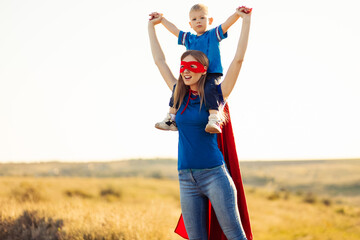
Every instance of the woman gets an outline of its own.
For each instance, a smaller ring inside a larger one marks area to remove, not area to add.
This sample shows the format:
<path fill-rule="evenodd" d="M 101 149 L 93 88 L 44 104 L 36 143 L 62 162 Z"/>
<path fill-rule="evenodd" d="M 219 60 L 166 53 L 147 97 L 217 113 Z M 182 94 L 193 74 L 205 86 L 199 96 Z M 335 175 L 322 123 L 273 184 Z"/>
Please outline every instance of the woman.
<path fill-rule="evenodd" d="M 162 19 L 156 18 L 149 21 L 148 28 L 152 54 L 156 65 L 170 90 L 176 85 L 174 96 L 174 105 L 177 109 L 176 121 L 179 132 L 179 143 L 178 164 L 180 188 L 180 194 L 182 214 L 188 236 L 192 240 L 199 240 L 208 239 L 207 218 L 209 199 L 214 209 L 221 228 L 228 240 L 242 240 L 246 239 L 242 226 L 237 205 L 237 198 L 236 189 L 225 165 L 223 156 L 217 145 L 217 135 L 204 132 L 204 128 L 207 123 L 209 113 L 204 106 L 204 83 L 206 76 L 206 70 L 209 64 L 207 58 L 201 51 L 186 51 L 181 58 L 180 76 L 177 81 L 165 61 L 165 57 L 156 36 L 155 27 Z M 241 7 L 238 13 L 243 20 L 243 25 L 235 56 L 222 83 L 217 87 L 224 100 L 228 98 L 237 80 L 245 54 L 249 33 L 251 17 L 251 13 L 246 14 Z"/>

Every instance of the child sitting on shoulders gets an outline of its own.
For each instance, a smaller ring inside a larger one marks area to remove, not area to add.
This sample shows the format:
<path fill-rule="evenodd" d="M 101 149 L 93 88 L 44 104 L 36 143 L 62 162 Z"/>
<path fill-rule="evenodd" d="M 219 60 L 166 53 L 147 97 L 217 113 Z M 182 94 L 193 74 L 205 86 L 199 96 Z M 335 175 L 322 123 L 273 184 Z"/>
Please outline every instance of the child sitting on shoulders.
<path fill-rule="evenodd" d="M 204 89 L 205 105 L 209 112 L 209 116 L 205 131 L 209 133 L 221 133 L 219 110 L 221 102 L 220 95 L 217 88 L 223 74 L 223 70 L 221 60 L 219 44 L 223 39 L 227 38 L 227 30 L 240 18 L 239 11 L 240 7 L 236 9 L 235 13 L 230 16 L 224 23 L 212 29 L 207 30 L 208 25 L 212 24 L 214 18 L 208 17 L 208 7 L 202 4 L 195 4 L 190 10 L 189 14 L 190 20 L 189 24 L 196 34 L 181 31 L 172 23 L 167 20 L 162 14 L 155 12 L 150 14 L 151 19 L 161 17 L 161 23 L 173 34 L 178 38 L 178 44 L 186 46 L 186 50 L 195 50 L 202 51 L 209 58 L 209 66 L 206 70 L 207 75 Z M 163 121 L 156 123 L 155 127 L 162 130 L 168 130 L 177 131 L 175 120 L 176 109 L 173 103 L 173 96 L 176 85 L 175 84 L 169 105 L 170 107 L 169 112 Z M 251 9 L 244 9 L 247 11 L 251 11 Z M 196 68 L 196 66 L 192 66 L 191 67 Z"/>

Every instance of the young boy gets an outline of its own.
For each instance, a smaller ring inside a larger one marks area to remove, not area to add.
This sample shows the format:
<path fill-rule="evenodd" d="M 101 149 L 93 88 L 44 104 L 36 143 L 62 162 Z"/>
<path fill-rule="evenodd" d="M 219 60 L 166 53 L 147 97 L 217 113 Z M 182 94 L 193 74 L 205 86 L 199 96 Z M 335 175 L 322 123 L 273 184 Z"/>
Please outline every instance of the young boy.
<path fill-rule="evenodd" d="M 187 50 L 199 50 L 206 54 L 209 60 L 209 67 L 207 70 L 207 76 L 205 84 L 205 105 L 210 114 L 208 123 L 206 126 L 205 131 L 211 133 L 221 133 L 219 112 L 220 98 L 216 85 L 219 84 L 223 71 L 221 61 L 219 45 L 220 41 L 227 38 L 227 31 L 240 17 L 237 12 L 231 15 L 224 23 L 213 29 L 207 30 L 208 25 L 212 25 L 213 18 L 208 17 L 208 7 L 202 4 L 196 4 L 191 8 L 189 13 L 190 21 L 189 23 L 191 27 L 196 33 L 196 35 L 189 32 L 180 31 L 175 25 L 170 22 L 159 13 L 155 12 L 150 14 L 151 19 L 161 17 L 161 23 L 173 34 L 178 38 L 178 44 L 185 46 Z M 175 120 L 176 109 L 173 105 L 173 95 L 169 102 L 170 108 L 169 112 L 164 120 L 155 124 L 155 127 L 162 130 L 168 130 L 177 131 Z"/>

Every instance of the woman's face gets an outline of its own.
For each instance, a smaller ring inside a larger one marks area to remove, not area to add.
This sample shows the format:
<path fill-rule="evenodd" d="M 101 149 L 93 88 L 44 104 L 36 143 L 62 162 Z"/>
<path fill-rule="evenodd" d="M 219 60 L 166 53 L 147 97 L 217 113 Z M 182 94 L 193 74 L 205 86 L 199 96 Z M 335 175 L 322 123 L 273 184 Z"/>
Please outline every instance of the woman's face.
<path fill-rule="evenodd" d="M 186 85 L 194 87 L 197 87 L 197 83 L 201 77 L 202 75 L 206 74 L 206 71 L 204 72 L 196 73 L 186 68 L 182 73 L 180 73 L 185 84 Z M 191 62 L 193 61 L 198 62 L 193 56 L 189 55 L 182 60 L 184 62 Z M 197 66 L 195 65 L 191 65 L 192 68 L 197 68 Z M 205 66 L 205 71 L 206 69 L 206 67 Z M 194 88 L 193 90 L 195 90 Z"/>

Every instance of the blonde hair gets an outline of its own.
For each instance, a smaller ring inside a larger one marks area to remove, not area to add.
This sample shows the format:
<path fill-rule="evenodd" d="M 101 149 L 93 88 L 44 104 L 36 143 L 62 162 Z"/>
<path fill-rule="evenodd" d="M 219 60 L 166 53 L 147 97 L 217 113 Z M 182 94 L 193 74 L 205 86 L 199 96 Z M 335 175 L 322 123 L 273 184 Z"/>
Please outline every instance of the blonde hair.
<path fill-rule="evenodd" d="M 175 88 L 174 97 L 174 106 L 176 109 L 178 111 L 182 104 L 184 98 L 188 92 L 190 87 L 186 85 L 185 84 L 181 74 L 180 75 Z M 188 50 L 182 54 L 181 59 L 182 60 L 189 55 L 193 57 L 200 63 L 208 68 L 209 64 L 209 61 L 207 57 L 203 52 L 195 50 Z M 206 77 L 206 73 L 202 75 L 197 83 L 198 87 L 198 92 L 200 99 L 200 107 L 204 101 L 204 89 Z"/>
<path fill-rule="evenodd" d="M 191 7 L 193 8 L 191 8 L 189 13 L 191 13 L 193 11 L 201 11 L 201 10 L 205 12 L 207 16 L 208 14 L 208 7 L 206 5 L 202 4 L 195 4 L 195 5 Z"/>

